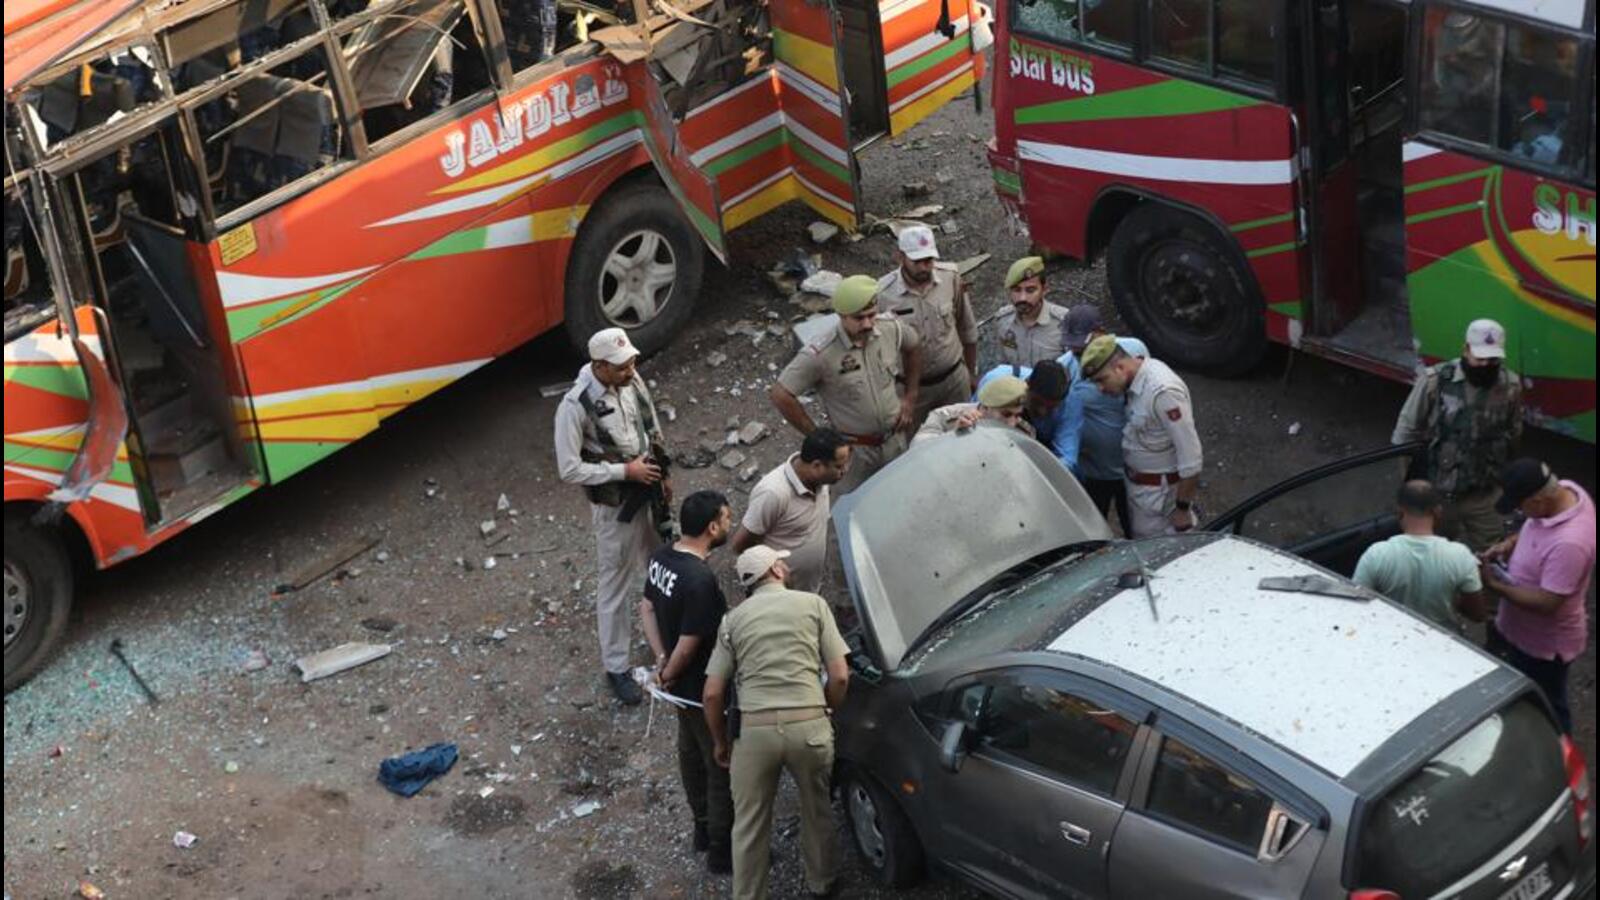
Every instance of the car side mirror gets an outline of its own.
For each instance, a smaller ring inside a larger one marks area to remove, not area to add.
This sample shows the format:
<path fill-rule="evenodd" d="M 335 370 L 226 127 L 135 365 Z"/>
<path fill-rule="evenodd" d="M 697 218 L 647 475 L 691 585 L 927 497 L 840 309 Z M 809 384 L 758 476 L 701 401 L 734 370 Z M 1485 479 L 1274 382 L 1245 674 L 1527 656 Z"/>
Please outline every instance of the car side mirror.
<path fill-rule="evenodd" d="M 942 736 L 940 750 L 940 758 L 942 767 L 952 773 L 958 773 L 968 750 L 968 741 L 969 730 L 967 724 L 961 720 L 947 723 Z"/>

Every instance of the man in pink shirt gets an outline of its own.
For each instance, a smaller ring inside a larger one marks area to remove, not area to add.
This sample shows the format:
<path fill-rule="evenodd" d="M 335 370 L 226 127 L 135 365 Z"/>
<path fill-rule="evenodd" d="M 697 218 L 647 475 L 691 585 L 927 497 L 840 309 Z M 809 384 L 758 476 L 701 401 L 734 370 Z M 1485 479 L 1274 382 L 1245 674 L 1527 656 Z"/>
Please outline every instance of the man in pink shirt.
<path fill-rule="evenodd" d="M 1571 732 L 1571 719 L 1567 696 L 1568 665 L 1585 650 L 1588 626 L 1585 599 L 1594 569 L 1596 550 L 1596 523 L 1594 501 L 1576 482 L 1557 479 L 1544 463 L 1524 457 L 1508 464 L 1501 473 L 1503 494 L 1497 506 L 1503 515 L 1516 507 L 1527 517 L 1519 532 L 1483 551 L 1482 584 L 1503 598 L 1489 636 L 1489 649 L 1533 680 L 1545 692 L 1565 731 Z"/>

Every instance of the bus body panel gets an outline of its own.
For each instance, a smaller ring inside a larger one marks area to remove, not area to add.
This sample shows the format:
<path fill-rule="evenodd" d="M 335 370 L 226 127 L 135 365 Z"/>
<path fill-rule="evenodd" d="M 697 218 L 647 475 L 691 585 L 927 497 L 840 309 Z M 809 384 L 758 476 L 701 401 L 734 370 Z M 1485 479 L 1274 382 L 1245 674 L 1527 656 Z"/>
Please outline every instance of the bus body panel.
<path fill-rule="evenodd" d="M 969 0 L 949 0 L 948 11 L 953 37 L 948 38 L 935 30 L 940 21 L 941 5 L 927 0 L 881 0 L 878 8 L 890 118 L 890 134 L 899 135 L 978 83 L 982 75 L 983 55 L 973 50 L 972 29 L 979 5 Z"/>
<path fill-rule="evenodd" d="M 1207 215 L 1230 234 L 1256 276 L 1266 308 L 1269 336 L 1284 342 L 1297 342 L 1308 269 L 1297 235 L 1294 151 L 1289 109 L 1244 95 L 1188 82 L 1077 49 L 1058 48 L 1024 37 L 1009 37 L 1001 78 L 1007 84 L 997 95 L 997 152 L 993 161 L 998 192 L 1021 213 L 1035 241 L 1074 258 L 1085 259 L 1091 254 L 1088 226 L 1097 201 L 1110 192 L 1127 191 L 1172 202 Z M 1173 134 L 1182 134 L 1181 155 L 1174 152 Z"/>
<path fill-rule="evenodd" d="M 1595 439 L 1595 192 L 1415 141 L 1405 149 L 1407 277 L 1413 331 L 1423 357 L 1430 362 L 1459 355 L 1465 326 L 1475 318 L 1495 318 L 1508 330 L 1508 365 L 1523 377 L 1530 420 L 1549 429 L 1591 442 Z"/>

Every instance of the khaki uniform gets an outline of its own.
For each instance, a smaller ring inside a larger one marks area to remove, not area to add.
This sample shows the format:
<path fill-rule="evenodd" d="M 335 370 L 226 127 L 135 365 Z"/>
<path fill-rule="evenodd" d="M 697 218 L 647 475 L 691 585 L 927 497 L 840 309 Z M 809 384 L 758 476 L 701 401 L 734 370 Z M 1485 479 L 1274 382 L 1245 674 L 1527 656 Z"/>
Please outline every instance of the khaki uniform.
<path fill-rule="evenodd" d="M 589 496 L 597 550 L 596 608 L 601 658 L 607 673 L 629 672 L 632 627 L 629 609 L 644 581 L 649 557 L 660 541 L 648 503 L 628 523 L 617 521 L 623 493 L 619 488 L 625 481 L 625 462 L 650 451 L 650 442 L 663 443 L 653 404 L 643 380 L 636 376 L 632 384 L 613 390 L 596 381 L 588 364 L 580 370 L 574 385 L 558 404 L 555 420 L 555 447 L 560 478 L 565 482 L 584 486 Z"/>
<path fill-rule="evenodd" d="M 1486 390 L 1468 384 L 1458 359 L 1434 365 L 1419 375 L 1401 411 L 1391 440 L 1396 444 L 1427 440 L 1427 477 L 1447 499 L 1439 529 L 1439 535 L 1462 541 L 1475 551 L 1482 551 L 1504 536 L 1504 519 L 1494 508 L 1500 494 L 1499 471 L 1516 455 L 1522 433 L 1523 413 L 1520 381 L 1517 374 L 1502 366 L 1498 383 Z"/>
<path fill-rule="evenodd" d="M 968 402 L 948 405 L 932 410 L 912 438 L 914 444 L 957 431 L 960 418 L 964 413 L 971 412 L 976 413 L 980 411 L 980 404 Z M 1020 422 L 1016 429 L 1032 437 L 1036 434 L 1028 422 Z M 992 426 L 997 427 L 1005 427 L 996 420 L 980 420 L 974 427 Z"/>
<path fill-rule="evenodd" d="M 922 352 L 922 372 L 915 415 L 920 423 L 933 408 L 969 400 L 973 389 L 971 376 L 964 364 L 964 345 L 975 344 L 977 339 L 976 320 L 963 283 L 954 266 L 941 262 L 935 264 L 932 282 L 920 291 L 908 285 L 900 268 L 879 279 L 879 306 L 916 328 Z"/>
<path fill-rule="evenodd" d="M 1174 533 L 1170 518 L 1176 507 L 1177 481 L 1200 474 L 1203 458 L 1187 386 L 1168 366 L 1155 359 L 1145 359 L 1127 391 L 1127 418 L 1123 431 L 1122 447 L 1131 522 L 1127 523 L 1128 537 L 1145 537 Z"/>
<path fill-rule="evenodd" d="M 1001 364 L 1031 367 L 1042 359 L 1057 360 L 1064 354 L 1064 347 L 1061 336 L 1061 326 L 1067 314 L 1066 308 L 1045 301 L 1035 324 L 1030 326 L 1020 322 L 1014 307 L 996 319 L 997 334 L 1000 348 L 999 359 Z"/>
<path fill-rule="evenodd" d="M 831 818 L 830 779 L 833 760 L 833 730 L 826 713 L 820 673 L 826 661 L 844 657 L 849 652 L 822 597 L 770 583 L 759 588 L 724 617 L 706 673 L 730 681 L 736 688 L 743 724 L 732 749 L 731 778 L 735 815 L 733 834 L 734 898 L 756 900 L 767 897 L 773 803 L 782 771 L 787 770 L 796 784 L 801 816 L 801 841 L 807 888 L 821 894 L 831 889 L 837 870 L 837 851 Z"/>
<path fill-rule="evenodd" d="M 741 523 L 750 533 L 761 535 L 761 542 L 776 549 L 789 551 L 790 584 L 798 590 L 818 593 L 826 572 L 828 523 L 831 506 L 829 487 L 825 485 L 814 492 L 805 486 L 792 467 L 800 454 L 794 454 L 784 463 L 766 474 L 751 491 L 749 504 Z"/>
<path fill-rule="evenodd" d="M 854 445 L 851 466 L 835 492 L 845 494 L 904 451 L 907 439 L 893 430 L 901 402 L 901 390 L 897 383 L 903 379 L 903 350 L 919 347 L 918 332 L 892 316 L 880 316 L 863 346 L 854 346 L 841 324 L 833 333 L 803 348 L 777 378 L 779 383 L 797 397 L 815 388 L 832 425 L 847 436 Z"/>

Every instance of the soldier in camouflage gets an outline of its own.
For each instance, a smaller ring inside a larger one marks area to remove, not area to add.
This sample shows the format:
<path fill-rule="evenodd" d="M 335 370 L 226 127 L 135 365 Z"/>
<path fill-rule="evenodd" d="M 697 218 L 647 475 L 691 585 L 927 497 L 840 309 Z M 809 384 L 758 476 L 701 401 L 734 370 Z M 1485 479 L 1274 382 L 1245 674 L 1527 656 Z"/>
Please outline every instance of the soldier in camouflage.
<path fill-rule="evenodd" d="M 1395 444 L 1426 440 L 1427 477 L 1447 499 L 1439 533 L 1481 552 L 1502 537 L 1505 523 L 1494 507 L 1501 492 L 1497 474 L 1515 455 L 1521 439 L 1523 418 L 1522 393 L 1518 375 L 1505 366 L 1506 336 L 1503 327 L 1493 320 L 1479 319 L 1469 324 L 1461 357 L 1436 364 L 1420 373 L 1400 413 L 1392 438 Z"/>

